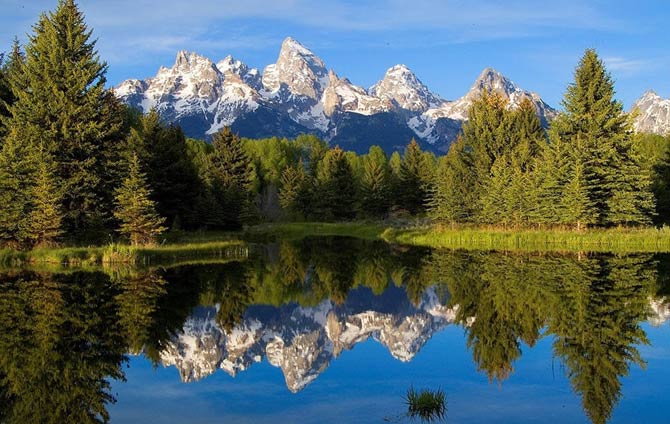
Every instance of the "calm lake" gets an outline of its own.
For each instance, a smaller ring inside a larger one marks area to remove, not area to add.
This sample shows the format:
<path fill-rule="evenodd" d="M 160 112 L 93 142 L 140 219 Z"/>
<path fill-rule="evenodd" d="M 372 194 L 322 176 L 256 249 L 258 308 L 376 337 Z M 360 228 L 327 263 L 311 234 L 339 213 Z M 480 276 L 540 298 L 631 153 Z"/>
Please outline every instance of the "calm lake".
<path fill-rule="evenodd" d="M 199 262 L 145 269 L 7 269 L 0 272 L 0 423 L 79 423 L 108 418 L 113 423 L 343 423 L 408 422 L 404 398 L 409 388 L 443 389 L 447 397 L 447 422 L 454 423 L 606 423 L 667 423 L 670 392 L 670 254 L 642 255 L 445 251 L 394 246 L 355 239 L 322 237 L 255 245 L 250 256 L 237 261 Z"/>

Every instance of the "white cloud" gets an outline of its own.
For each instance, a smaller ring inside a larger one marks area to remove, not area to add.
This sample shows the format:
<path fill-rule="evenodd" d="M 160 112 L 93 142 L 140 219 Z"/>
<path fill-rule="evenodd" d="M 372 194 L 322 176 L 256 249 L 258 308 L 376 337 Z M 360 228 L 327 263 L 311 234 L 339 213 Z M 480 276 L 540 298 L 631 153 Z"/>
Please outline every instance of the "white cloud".
<path fill-rule="evenodd" d="M 615 56 L 602 58 L 607 69 L 612 72 L 627 76 L 638 74 L 653 67 L 653 61 L 642 59 L 631 59 Z"/>

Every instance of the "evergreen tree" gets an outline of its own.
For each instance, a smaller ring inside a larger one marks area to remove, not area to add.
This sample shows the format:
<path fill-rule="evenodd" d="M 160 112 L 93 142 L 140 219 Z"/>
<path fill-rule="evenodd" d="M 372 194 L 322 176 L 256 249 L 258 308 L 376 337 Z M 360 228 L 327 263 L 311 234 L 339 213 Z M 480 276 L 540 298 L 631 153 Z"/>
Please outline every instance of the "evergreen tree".
<path fill-rule="evenodd" d="M 560 138 L 556 129 L 558 123 L 563 117 L 559 116 L 552 124 L 549 134 L 549 142 L 541 147 L 538 159 L 530 175 L 530 189 L 537 199 L 536 206 L 531 212 L 531 220 L 535 223 L 549 225 L 563 224 L 566 213 L 562 199 L 564 188 L 570 181 L 573 161 L 571 158 L 574 153 L 569 144 Z"/>
<path fill-rule="evenodd" d="M 460 137 L 450 148 L 447 154 L 439 162 L 434 185 L 429 195 L 428 210 L 429 216 L 434 220 L 452 224 L 469 221 L 471 217 L 471 206 L 474 202 L 467 188 L 472 186 L 472 181 L 468 181 L 474 176 L 470 171 L 470 167 L 464 161 L 463 141 Z"/>
<path fill-rule="evenodd" d="M 316 194 L 314 198 L 315 206 L 315 212 L 320 219 L 333 220 L 350 219 L 354 217 L 356 212 L 354 207 L 356 196 L 356 186 L 351 167 L 343 150 L 338 146 L 328 151 L 319 165 L 318 174 L 315 183 Z"/>
<path fill-rule="evenodd" d="M 587 226 L 595 223 L 594 219 L 594 215 L 590 213 L 593 207 L 587 191 L 585 178 L 581 162 L 577 161 L 574 165 L 570 179 L 563 189 L 561 199 L 561 206 L 563 214 L 560 222 L 565 224 L 572 225 L 579 231 Z"/>
<path fill-rule="evenodd" d="M 220 224 L 224 227 L 231 228 L 238 228 L 252 216 L 255 207 L 251 192 L 254 176 L 250 158 L 246 154 L 241 139 L 231 131 L 228 126 L 213 136 L 213 150 L 209 172 L 212 193 L 221 205 L 224 213 L 224 221 Z"/>
<path fill-rule="evenodd" d="M 363 173 L 361 178 L 360 199 L 361 210 L 366 215 L 374 217 L 381 217 L 385 215 L 388 210 L 390 204 L 391 184 L 391 178 L 386 155 L 379 146 L 371 146 L 369 152 L 364 158 L 364 164 Z"/>
<path fill-rule="evenodd" d="M 137 155 L 133 155 L 130 160 L 128 174 L 122 185 L 116 192 L 117 207 L 113 215 L 121 222 L 119 232 L 128 238 L 133 246 L 154 244 L 156 237 L 166 229 L 163 225 L 166 220 L 157 214 L 155 202 L 150 199 L 151 193 L 145 175 L 140 168 L 140 163 Z"/>
<path fill-rule="evenodd" d="M 16 137 L 8 137 L 0 151 L 0 205 L 0 243 L 12 247 L 21 247 L 25 245 L 27 240 L 27 223 L 26 218 L 29 211 L 31 186 L 35 169 L 34 156 L 31 152 L 30 146 L 20 142 Z"/>
<path fill-rule="evenodd" d="M 31 208 L 27 220 L 27 236 L 33 246 L 51 246 L 55 244 L 63 232 L 62 227 L 63 216 L 61 210 L 61 203 L 62 195 L 60 186 L 53 170 L 54 166 L 53 161 L 46 152 L 40 152 L 37 162 L 35 174 L 35 180 L 30 195 Z"/>
<path fill-rule="evenodd" d="M 131 129 L 127 140 L 129 155 L 134 153 L 138 155 L 143 168 L 147 170 L 147 177 L 149 184 L 152 188 L 152 200 L 156 201 L 158 213 L 165 218 L 168 223 L 173 227 L 176 220 L 184 223 L 186 228 L 193 228 L 197 226 L 194 208 L 195 199 L 200 188 L 197 172 L 193 164 L 188 156 L 186 139 L 182 131 L 179 127 L 165 125 L 161 120 L 156 110 L 152 110 L 146 115 L 139 117 L 136 127 Z"/>
<path fill-rule="evenodd" d="M 463 180 L 470 184 L 463 189 L 472 194 L 469 198 L 474 202 L 467 206 L 474 221 L 490 222 L 490 218 L 482 216 L 482 209 L 485 203 L 494 204 L 492 199 L 486 199 L 486 195 L 499 194 L 490 192 L 489 188 L 491 184 L 491 170 L 497 159 L 513 150 L 518 140 L 513 133 L 514 118 L 506 109 L 507 104 L 501 96 L 495 93 L 483 92 L 480 98 L 474 101 L 468 112 L 468 121 L 464 124 L 461 139 L 462 146 L 461 151 L 454 159 L 468 164 L 467 173 L 471 174 Z"/>
<path fill-rule="evenodd" d="M 299 164 L 286 167 L 282 173 L 280 180 L 279 203 L 283 210 L 291 216 L 299 218 L 304 218 L 307 214 L 308 198 L 309 194 L 308 189 L 308 177 L 305 171 L 302 161 Z"/>
<path fill-rule="evenodd" d="M 431 178 L 429 165 L 426 163 L 425 158 L 416 140 L 412 139 L 405 149 L 399 171 L 399 175 L 397 196 L 400 206 L 413 214 L 415 214 L 423 211 L 427 201 L 429 188 L 429 183 Z"/>
<path fill-rule="evenodd" d="M 588 49 L 581 59 L 575 73 L 575 81 L 568 86 L 563 103 L 566 112 L 564 119 L 559 120 L 557 128 L 558 136 L 570 144 L 578 152 L 572 157 L 583 162 L 584 187 L 593 206 L 588 220 L 601 225 L 612 224 L 616 225 L 632 223 L 639 224 L 646 224 L 650 222 L 650 214 L 653 209 L 653 197 L 650 187 L 650 177 L 640 165 L 632 150 L 632 134 L 629 117 L 623 113 L 623 105 L 614 99 L 614 85 L 612 79 L 594 50 Z"/>
<path fill-rule="evenodd" d="M 15 138 L 15 143 L 41 145 L 52 155 L 56 164 L 56 175 L 63 183 L 64 224 L 67 230 L 80 236 L 81 230 L 98 226 L 107 211 L 111 210 L 108 182 L 108 161 L 118 150 L 115 142 L 120 139 L 121 118 L 118 103 L 113 94 L 105 88 L 106 64 L 100 61 L 82 14 L 73 0 L 60 0 L 55 11 L 41 16 L 26 47 L 26 59 L 19 78 L 10 78 L 11 88 L 16 100 L 9 108 L 11 118 L 8 123 L 11 130 L 9 136 Z"/>
<path fill-rule="evenodd" d="M 5 54 L 0 55 L 0 145 L 7 132 L 7 124 L 11 116 L 9 108 L 15 101 L 16 97 L 12 89 L 12 85 L 18 87 L 22 85 L 21 75 L 22 67 L 25 61 L 25 58 L 17 38 L 15 38 L 13 43 L 12 50 L 8 58 Z"/>

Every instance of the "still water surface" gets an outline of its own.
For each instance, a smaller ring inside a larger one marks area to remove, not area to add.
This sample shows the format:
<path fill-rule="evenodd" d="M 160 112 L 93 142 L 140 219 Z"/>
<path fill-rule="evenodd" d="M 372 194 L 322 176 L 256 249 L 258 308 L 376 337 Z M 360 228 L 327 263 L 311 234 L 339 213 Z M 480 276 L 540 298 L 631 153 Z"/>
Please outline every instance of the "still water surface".
<path fill-rule="evenodd" d="M 230 262 L 185 264 L 152 269 L 76 270 L 4 270 L 0 275 L 0 422 L 89 422 L 100 419 L 118 423 L 405 422 L 403 397 L 409 387 L 443 389 L 447 394 L 447 422 L 668 423 L 667 406 L 670 395 L 670 259 L 669 255 L 559 254 L 446 251 L 400 247 L 346 238 L 314 238 L 256 246 L 251 257 Z"/>

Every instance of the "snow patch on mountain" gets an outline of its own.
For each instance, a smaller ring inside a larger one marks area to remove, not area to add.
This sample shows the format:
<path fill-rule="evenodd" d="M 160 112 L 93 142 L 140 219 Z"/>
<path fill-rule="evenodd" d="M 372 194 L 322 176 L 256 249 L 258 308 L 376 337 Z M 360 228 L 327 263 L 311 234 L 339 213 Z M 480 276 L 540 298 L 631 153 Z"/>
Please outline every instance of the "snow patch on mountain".
<path fill-rule="evenodd" d="M 635 115 L 634 124 L 634 129 L 639 132 L 656 134 L 661 135 L 666 135 L 670 134 L 670 99 L 664 99 L 652 90 L 648 90 L 632 105 L 632 111 Z"/>
<path fill-rule="evenodd" d="M 428 290 L 424 295 L 418 308 L 410 305 L 403 291 L 404 300 L 393 300 L 394 312 L 383 312 L 372 310 L 358 310 L 349 304 L 337 305 L 328 299 L 313 307 L 304 307 L 294 304 L 282 306 L 269 313 L 267 307 L 257 312 L 252 306 L 245 314 L 244 319 L 228 332 L 216 323 L 217 307 L 198 307 L 184 324 L 183 331 L 176 335 L 161 353 L 162 365 L 177 367 L 183 382 L 196 381 L 221 369 L 233 376 L 265 357 L 271 365 L 282 369 L 288 389 L 297 393 L 321 374 L 342 351 L 352 349 L 354 345 L 371 338 L 385 345 L 393 356 L 402 361 L 410 361 L 433 335 L 455 320 L 456 310 L 440 304 L 433 288 Z"/>

